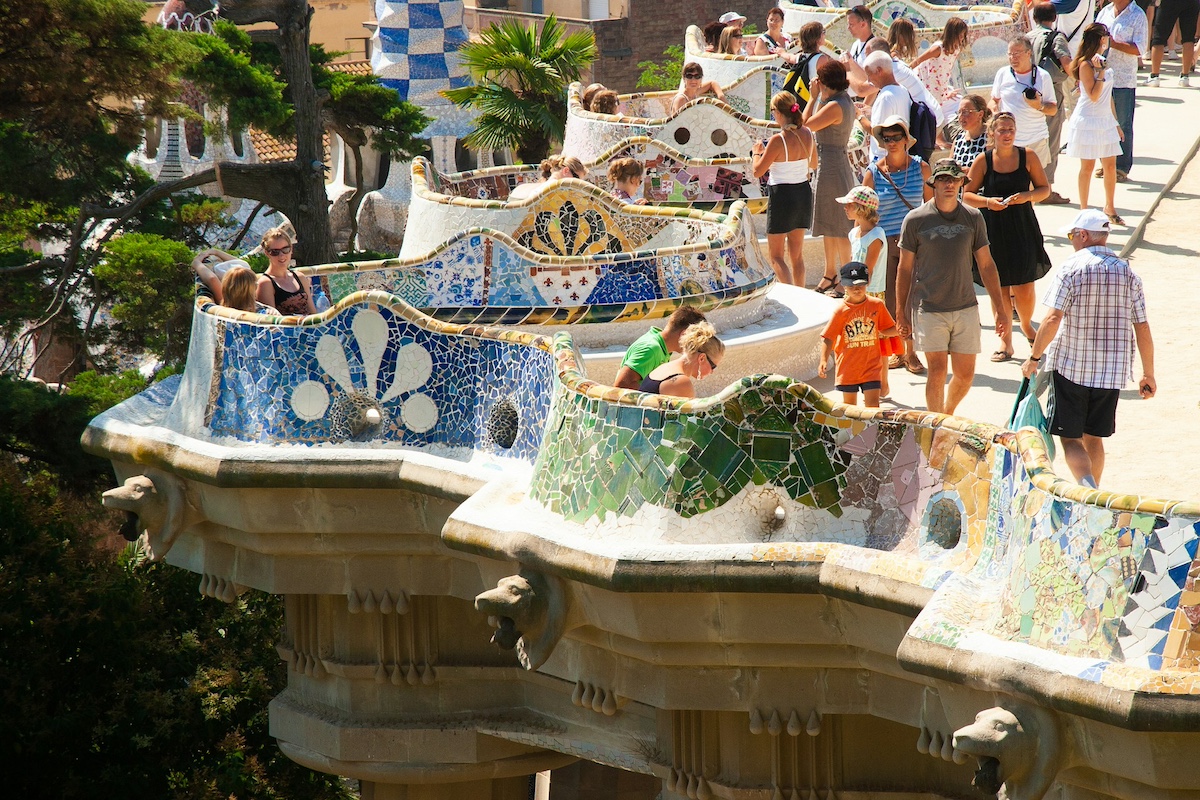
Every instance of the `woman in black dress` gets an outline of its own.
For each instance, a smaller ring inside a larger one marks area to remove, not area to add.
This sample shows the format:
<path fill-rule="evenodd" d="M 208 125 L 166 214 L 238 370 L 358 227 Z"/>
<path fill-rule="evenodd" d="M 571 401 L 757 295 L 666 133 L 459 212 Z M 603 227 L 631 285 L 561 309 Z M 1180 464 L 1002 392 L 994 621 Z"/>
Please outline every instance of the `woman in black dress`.
<path fill-rule="evenodd" d="M 1051 266 L 1033 204 L 1049 196 L 1050 186 L 1040 161 L 1032 149 L 1015 147 L 1016 119 L 1010 112 L 1000 112 L 991 119 L 990 131 L 994 145 L 993 149 L 977 156 L 970 169 L 963 195 L 964 203 L 982 211 L 987 228 L 991 251 L 999 273 L 1001 286 L 1009 289 L 1002 293 L 1003 309 L 994 312 L 1010 319 L 1015 305 L 1022 332 L 1031 344 L 1035 333 L 1032 323 L 1035 300 L 1034 281 L 1047 273 Z M 1014 355 L 1011 328 L 1001 340 L 1001 348 L 991 355 L 994 362 L 1008 361 Z"/>

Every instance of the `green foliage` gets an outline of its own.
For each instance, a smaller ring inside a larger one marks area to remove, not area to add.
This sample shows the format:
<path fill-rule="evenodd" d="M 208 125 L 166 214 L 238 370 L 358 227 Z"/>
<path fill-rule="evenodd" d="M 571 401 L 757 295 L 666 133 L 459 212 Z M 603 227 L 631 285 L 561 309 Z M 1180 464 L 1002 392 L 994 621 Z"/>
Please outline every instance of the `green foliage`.
<path fill-rule="evenodd" d="M 394 253 L 385 253 L 380 251 L 370 250 L 358 250 L 354 251 L 349 251 L 339 254 L 338 258 L 338 262 L 345 263 L 364 261 L 368 261 L 383 260 L 396 257 Z"/>
<path fill-rule="evenodd" d="M 185 244 L 154 234 L 131 233 L 111 240 L 104 247 L 104 254 L 94 269 L 96 279 L 113 301 L 110 314 L 120 324 L 114 327 L 115 342 L 134 350 L 147 349 L 170 363 L 185 357 L 190 331 L 191 310 L 194 285 L 189 268 L 192 252 Z"/>
<path fill-rule="evenodd" d="M 431 121 L 416 105 L 400 100 L 396 90 L 381 85 L 375 75 L 358 75 L 329 69 L 330 57 L 319 45 L 311 48 L 314 69 L 314 81 L 318 89 L 327 93 L 323 111 L 326 122 L 346 138 L 349 144 L 370 144 L 376 151 L 399 160 L 409 160 L 424 149 L 424 143 L 416 138 Z"/>
<path fill-rule="evenodd" d="M 665 49 L 662 61 L 647 61 L 639 62 L 638 68 L 642 70 L 636 84 L 637 89 L 648 91 L 660 91 L 677 90 L 681 82 L 684 53 L 681 45 L 671 45 Z"/>
<path fill-rule="evenodd" d="M 564 134 L 566 115 L 565 99 L 567 86 L 580 77 L 596 58 L 594 34 L 589 29 L 568 33 L 552 14 L 539 29 L 510 20 L 482 31 L 480 40 L 466 43 L 458 50 L 462 63 L 471 73 L 475 85 L 444 91 L 444 95 L 453 102 L 477 111 L 476 129 L 464 139 L 464 144 L 475 149 L 514 149 L 521 161 L 534 164 L 549 154 L 552 142 L 561 142 Z"/>
<path fill-rule="evenodd" d="M 107 462 L 83 452 L 78 442 L 88 422 L 102 407 L 98 396 L 65 395 L 50 391 L 42 384 L 0 375 L 0 452 L 16 458 L 27 478 L 47 471 L 64 485 L 92 489 L 111 482 L 111 469 Z"/>
<path fill-rule="evenodd" d="M 200 58 L 185 70 L 184 75 L 203 88 L 212 102 L 225 107 L 229 126 L 235 130 L 243 130 L 252 124 L 278 134 L 295 133 L 287 128 L 291 121 L 292 107 L 285 99 L 286 83 L 280 81 L 278 51 L 273 47 L 256 48 L 246 33 L 228 22 L 218 21 L 215 26 L 215 36 L 199 34 L 183 34 L 200 53 Z"/>
<path fill-rule="evenodd" d="M 82 372 L 73 379 L 69 387 L 69 393 L 72 398 L 82 399 L 86 404 L 84 411 L 89 419 L 135 395 L 146 388 L 146 381 L 137 370 L 129 370 L 113 375 L 105 375 L 92 371 Z"/>
<path fill-rule="evenodd" d="M 336 778 L 311 772 L 284 757 L 269 734 L 267 704 L 286 684 L 286 669 L 272 647 L 282 620 L 281 599 L 250 592 L 229 605 L 197 595 L 195 574 L 143 560 L 132 548 L 116 549 L 112 535 L 120 518 L 99 509 L 93 498 L 83 499 L 35 480 L 25 485 L 10 463 L 0 460 L 0 633 L 0 724 L 7 733 L 0 740 L 0 767 L 7 797 L 225 799 L 264 800 L 347 800 L 349 795 Z"/>

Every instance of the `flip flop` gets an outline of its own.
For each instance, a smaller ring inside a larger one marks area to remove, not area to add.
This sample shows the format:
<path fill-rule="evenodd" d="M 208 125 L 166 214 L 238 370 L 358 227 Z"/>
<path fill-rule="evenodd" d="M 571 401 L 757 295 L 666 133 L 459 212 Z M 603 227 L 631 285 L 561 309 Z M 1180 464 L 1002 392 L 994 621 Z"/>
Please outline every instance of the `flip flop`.
<path fill-rule="evenodd" d="M 1107 214 L 1110 224 L 1123 226 L 1127 224 L 1119 214 L 1114 213 L 1112 214 Z"/>
<path fill-rule="evenodd" d="M 1013 355 L 1012 353 L 1002 350 L 998 350 L 993 353 L 990 358 L 990 361 L 994 363 L 1001 363 L 1006 362 L 1012 359 Z"/>
<path fill-rule="evenodd" d="M 910 362 L 906 361 L 904 365 L 905 370 L 914 375 L 922 375 L 926 374 L 927 370 L 925 366 L 919 362 Z"/>
<path fill-rule="evenodd" d="M 903 356 L 899 354 L 896 354 L 889 357 L 888 364 L 888 369 L 897 369 L 906 367 L 906 363 Z"/>

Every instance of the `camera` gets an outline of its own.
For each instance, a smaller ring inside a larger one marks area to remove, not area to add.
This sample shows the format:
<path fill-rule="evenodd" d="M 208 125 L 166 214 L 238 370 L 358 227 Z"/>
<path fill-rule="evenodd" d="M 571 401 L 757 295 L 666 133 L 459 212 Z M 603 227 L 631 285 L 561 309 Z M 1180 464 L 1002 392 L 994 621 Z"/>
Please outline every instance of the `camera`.
<path fill-rule="evenodd" d="M 1023 92 L 1025 98 L 1031 100 L 1037 99 L 1038 95 L 1037 90 L 1033 87 L 1026 87 Z"/>

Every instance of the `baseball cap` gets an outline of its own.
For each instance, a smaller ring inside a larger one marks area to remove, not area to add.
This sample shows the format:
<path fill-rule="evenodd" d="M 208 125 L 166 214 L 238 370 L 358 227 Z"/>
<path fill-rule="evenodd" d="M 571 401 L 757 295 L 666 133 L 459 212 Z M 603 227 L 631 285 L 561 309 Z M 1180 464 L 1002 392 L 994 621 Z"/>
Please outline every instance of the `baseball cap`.
<path fill-rule="evenodd" d="M 841 280 L 845 285 L 867 285 L 869 282 L 869 273 L 867 265 L 861 262 L 851 261 L 842 266 L 839 272 Z"/>
<path fill-rule="evenodd" d="M 836 202 L 844 205 L 854 203 L 876 211 L 879 206 L 879 199 L 875 190 L 864 185 L 856 185 L 846 195 L 836 198 Z"/>
<path fill-rule="evenodd" d="M 958 179 L 962 179 L 966 177 L 966 173 L 958 163 L 953 158 L 944 158 L 938 160 L 933 166 L 930 179 L 927 182 L 931 187 L 939 176 L 948 176 Z"/>
<path fill-rule="evenodd" d="M 1110 231 L 1110 223 L 1107 215 L 1096 209 L 1086 209 L 1078 212 L 1074 218 L 1071 224 L 1060 229 L 1060 233 L 1067 236 L 1074 230 L 1083 230 L 1106 233 Z"/>
<path fill-rule="evenodd" d="M 740 20 L 744 22 L 747 18 L 739 13 L 737 12 L 731 11 L 723 14 L 719 17 L 718 21 L 723 24 L 727 25 Z"/>

